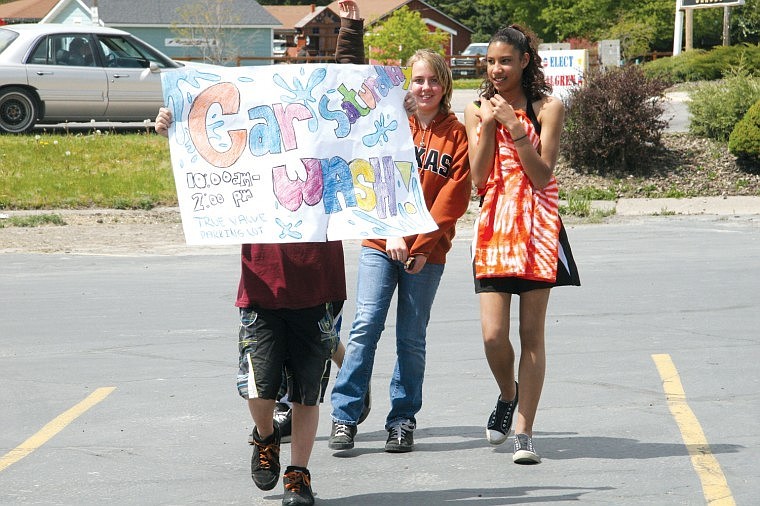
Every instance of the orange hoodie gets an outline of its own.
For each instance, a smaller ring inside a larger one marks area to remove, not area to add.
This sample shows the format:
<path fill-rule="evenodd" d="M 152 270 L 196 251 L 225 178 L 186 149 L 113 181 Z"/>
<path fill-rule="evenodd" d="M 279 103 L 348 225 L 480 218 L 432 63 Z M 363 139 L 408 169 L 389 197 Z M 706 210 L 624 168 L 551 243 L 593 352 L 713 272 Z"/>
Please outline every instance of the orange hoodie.
<path fill-rule="evenodd" d="M 427 256 L 427 263 L 440 264 L 445 263 L 447 253 L 451 247 L 452 240 L 455 235 L 456 222 L 468 209 L 471 192 L 471 185 L 466 133 L 465 128 L 453 113 L 439 113 L 433 121 L 429 129 L 423 130 L 419 125 L 415 117 L 409 119 L 413 136 L 422 191 L 429 211 L 439 228 L 433 232 L 404 237 L 411 255 L 421 254 Z M 387 244 L 384 239 L 364 240 L 361 244 L 384 252 Z"/>

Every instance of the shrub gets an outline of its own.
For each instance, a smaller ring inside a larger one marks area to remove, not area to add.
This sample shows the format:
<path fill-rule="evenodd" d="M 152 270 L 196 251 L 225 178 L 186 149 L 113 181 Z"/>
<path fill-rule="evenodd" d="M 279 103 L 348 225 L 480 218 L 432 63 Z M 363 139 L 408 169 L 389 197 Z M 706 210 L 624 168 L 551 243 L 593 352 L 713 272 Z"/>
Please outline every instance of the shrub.
<path fill-rule="evenodd" d="M 752 77 L 747 69 L 743 67 L 730 71 L 728 76 L 724 80 L 717 82 L 705 83 L 692 93 L 689 105 L 689 110 L 691 117 L 689 129 L 691 134 L 726 142 L 735 126 L 747 112 L 753 103 L 760 99 L 760 77 Z"/>
<path fill-rule="evenodd" d="M 629 173 L 636 173 L 644 170 L 648 155 L 654 147 L 659 147 L 661 135 L 668 122 L 662 118 L 664 110 L 663 95 L 669 84 L 661 80 L 646 78 L 639 66 L 630 65 L 610 71 L 590 73 L 583 86 L 571 91 L 567 99 L 567 110 L 563 142 L 563 153 L 574 167 L 604 173 L 623 170 Z"/>
<path fill-rule="evenodd" d="M 681 53 L 677 56 L 662 58 L 643 64 L 644 73 L 647 77 L 668 80 L 675 82 L 708 81 L 718 79 L 729 72 L 731 68 L 740 67 L 751 69 L 755 76 L 760 77 L 760 46 L 742 44 L 731 46 L 718 46 L 711 50 L 694 50 Z"/>
<path fill-rule="evenodd" d="M 760 162 L 760 100 L 757 100 L 750 108 L 745 116 L 738 123 L 730 135 L 728 147 L 730 152 L 746 164 L 752 166 L 757 169 Z"/>
<path fill-rule="evenodd" d="M 715 77 L 709 77 L 702 75 L 698 75 L 694 69 L 694 62 L 705 50 L 695 50 L 683 53 L 677 56 L 661 58 L 643 64 L 642 68 L 646 76 L 665 80 L 669 80 L 673 83 L 715 79 L 721 75 L 719 70 L 714 73 Z"/>

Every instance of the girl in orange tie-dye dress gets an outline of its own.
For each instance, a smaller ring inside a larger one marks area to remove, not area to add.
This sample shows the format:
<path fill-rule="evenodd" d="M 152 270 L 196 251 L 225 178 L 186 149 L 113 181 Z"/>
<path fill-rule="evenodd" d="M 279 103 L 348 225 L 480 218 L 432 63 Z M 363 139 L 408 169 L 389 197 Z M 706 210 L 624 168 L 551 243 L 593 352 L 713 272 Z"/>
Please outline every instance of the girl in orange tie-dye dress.
<path fill-rule="evenodd" d="M 498 30 L 488 44 L 486 77 L 480 91 L 481 100 L 469 105 L 465 112 L 472 180 L 482 197 L 482 205 L 473 241 L 473 265 L 476 292 L 480 299 L 481 321 L 486 357 L 501 394 L 487 422 L 486 437 L 491 444 L 501 444 L 508 438 L 515 412 L 516 417 L 513 461 L 520 464 L 539 464 L 540 458 L 533 443 L 533 426 L 545 374 L 544 328 L 550 288 L 562 285 L 581 285 L 558 209 L 558 187 L 552 172 L 557 160 L 564 113 L 562 101 L 549 95 L 551 88 L 545 81 L 533 34 L 523 27 L 514 25 Z M 515 381 L 515 353 L 509 339 L 510 305 L 513 293 L 520 296 L 519 327 L 521 349 L 518 373 Z"/>

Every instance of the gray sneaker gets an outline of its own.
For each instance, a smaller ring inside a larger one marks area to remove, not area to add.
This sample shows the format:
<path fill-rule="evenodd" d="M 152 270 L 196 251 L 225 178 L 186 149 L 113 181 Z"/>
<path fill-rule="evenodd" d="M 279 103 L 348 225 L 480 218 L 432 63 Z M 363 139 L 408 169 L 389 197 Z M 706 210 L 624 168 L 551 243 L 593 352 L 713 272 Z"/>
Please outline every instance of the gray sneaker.
<path fill-rule="evenodd" d="M 403 453 L 412 451 L 414 442 L 413 436 L 413 432 L 415 428 L 415 424 L 409 420 L 403 420 L 398 422 L 397 422 L 388 429 L 389 434 L 385 446 L 385 451 L 392 453 Z"/>
<path fill-rule="evenodd" d="M 354 425 L 339 423 L 333 421 L 331 435 L 328 444 L 329 448 L 336 450 L 346 450 L 354 448 L 354 438 L 358 428 Z"/>
<path fill-rule="evenodd" d="M 514 438 L 514 447 L 513 462 L 519 464 L 537 464 L 541 462 L 541 458 L 536 452 L 533 443 L 532 438 L 526 434 L 516 434 Z"/>

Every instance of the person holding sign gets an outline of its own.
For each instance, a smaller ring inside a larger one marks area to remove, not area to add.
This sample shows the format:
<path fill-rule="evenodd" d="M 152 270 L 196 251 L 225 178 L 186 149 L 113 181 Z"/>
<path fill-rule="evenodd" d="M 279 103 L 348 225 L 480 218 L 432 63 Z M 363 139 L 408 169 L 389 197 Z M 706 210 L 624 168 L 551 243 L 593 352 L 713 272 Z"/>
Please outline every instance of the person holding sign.
<path fill-rule="evenodd" d="M 481 213 L 476 225 L 473 250 L 475 292 L 479 294 L 481 322 L 486 357 L 500 392 L 496 405 L 487 422 L 486 435 L 490 444 L 501 444 L 508 438 L 514 414 L 517 409 L 513 461 L 522 464 L 540 463 L 540 458 L 533 444 L 533 426 L 545 373 L 544 327 L 550 288 L 562 285 L 581 285 L 564 228 L 558 213 L 558 187 L 552 171 L 557 161 L 565 108 L 560 100 L 549 95 L 551 88 L 545 81 L 533 34 L 520 26 L 512 25 L 496 32 L 488 43 L 486 76 L 480 90 L 480 100 L 467 106 L 465 115 L 473 182 L 482 198 Z M 509 339 L 510 305 L 513 293 L 520 296 L 519 327 L 521 350 L 517 383 L 514 372 L 515 353 Z"/>
<path fill-rule="evenodd" d="M 384 425 L 388 433 L 385 452 L 410 452 L 413 447 L 413 432 L 417 426 L 415 416 L 421 408 L 425 360 L 426 330 L 433 302 L 455 231 L 456 222 L 468 209 L 471 191 L 466 131 L 450 108 L 452 89 L 451 71 L 442 56 L 430 50 L 419 50 L 408 61 L 411 71 L 410 92 L 416 102 L 416 111 L 409 119 L 416 151 L 417 165 L 426 206 L 439 228 L 434 232 L 387 239 L 371 239 L 363 241 L 359 262 L 356 313 L 347 343 L 344 359 L 332 391 L 332 426 L 329 447 L 335 450 L 352 449 L 364 398 L 368 391 L 375 353 L 394 292 L 398 290 L 396 365 L 390 384 L 391 408 Z M 363 24 L 356 1 L 340 1 L 341 28 L 339 32 L 336 60 L 342 63 L 363 63 Z"/>
<path fill-rule="evenodd" d="M 243 244 L 241 254 L 241 273 L 236 304 L 240 311 L 238 392 L 246 400 L 255 425 L 250 439 L 254 447 L 251 464 L 252 479 L 260 490 L 270 490 L 276 486 L 280 472 L 280 430 L 273 416 L 284 367 L 288 378 L 288 390 L 293 412 L 292 418 L 291 463 L 285 470 L 283 505 L 310 505 L 314 502 L 308 465 L 317 431 L 323 372 L 329 368 L 331 349 L 337 341 L 336 316 L 346 296 L 345 270 L 342 244 L 339 240 L 317 243 Z M 156 132 L 167 137 L 172 115 L 168 108 L 161 108 L 155 122 Z"/>

